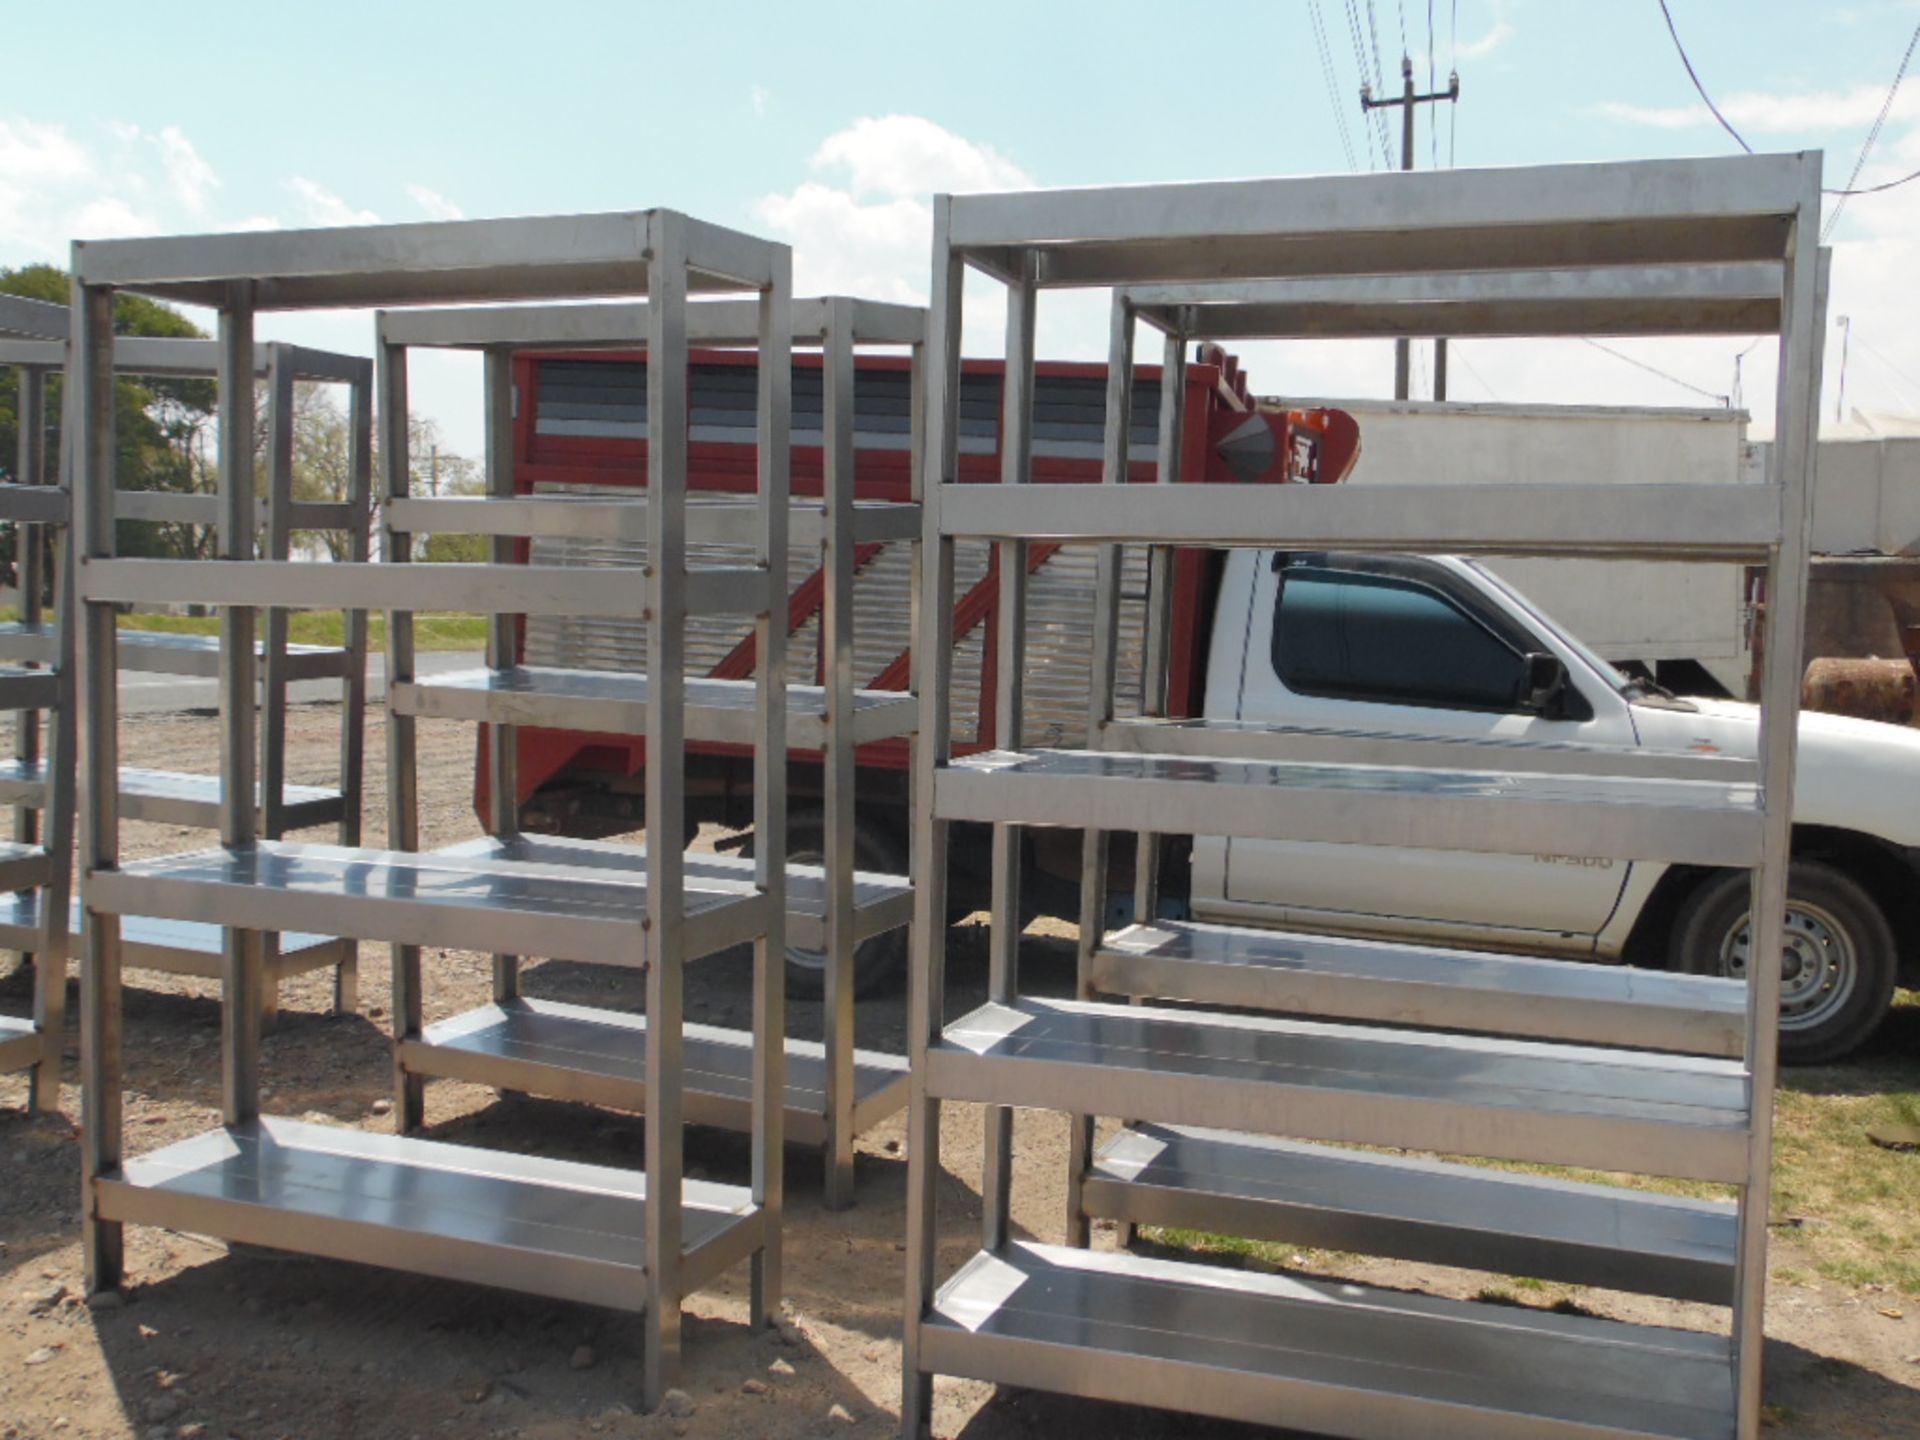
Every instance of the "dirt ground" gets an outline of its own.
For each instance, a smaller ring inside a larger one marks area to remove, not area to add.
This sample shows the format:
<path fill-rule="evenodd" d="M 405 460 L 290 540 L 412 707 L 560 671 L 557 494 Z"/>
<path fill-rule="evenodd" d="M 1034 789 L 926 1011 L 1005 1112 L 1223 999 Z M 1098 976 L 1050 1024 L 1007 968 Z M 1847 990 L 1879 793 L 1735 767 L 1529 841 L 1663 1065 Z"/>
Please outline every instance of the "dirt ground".
<path fill-rule="evenodd" d="M 80 1292 L 77 1065 L 70 1028 L 61 1114 L 27 1119 L 21 1078 L 0 1079 L 0 1439 L 408 1440 L 413 1437 L 883 1436 L 897 1429 L 905 1188 L 904 1128 L 897 1119 L 860 1140 L 858 1206 L 838 1215 L 821 1209 L 818 1156 L 790 1151 L 786 1243 L 788 1318 L 776 1332 L 748 1330 L 745 1269 L 687 1302 L 683 1381 L 691 1413 L 638 1416 L 640 1326 L 625 1315 L 427 1279 L 252 1250 L 159 1230 L 129 1229 L 127 1297 L 112 1308 L 89 1309 Z M 1920 1297 L 1817 1280 L 1775 1280 L 1769 1300 L 1768 1424 L 1771 1434 L 1829 1437 L 1920 1436 Z M 329 979 L 317 973 L 290 983 L 262 1060 L 269 1112 L 387 1129 L 389 977 L 384 946 L 363 946 L 360 1014 L 329 1016 Z M 219 1016 L 213 983 L 129 972 L 126 1015 L 127 1145 L 133 1154 L 183 1139 L 218 1121 Z M 641 1163 L 639 1120 L 443 1082 L 428 1089 L 429 1133 L 462 1143 L 621 1165 Z M 1272 1432 L 942 1380 L 935 1431 L 972 1440 L 1034 1435 L 1239 1437 Z M 1013 1217 L 1025 1234 L 1058 1240 L 1063 1228 L 1066 1131 L 1059 1116 L 1021 1113 Z M 469 727 L 422 726 L 423 840 L 443 844 L 478 833 L 469 802 L 474 743 Z M 981 1119 L 975 1107 L 952 1107 L 943 1130 L 942 1264 L 957 1263 L 976 1246 Z M 1509 1279 L 1315 1253 L 1296 1257 L 1301 1272 L 1469 1296 L 1498 1288 L 1534 1304 L 1553 1300 Z M 126 763 L 212 769 L 213 722 L 201 716 L 129 720 L 122 749 Z M 640 977 L 551 962 L 528 969 L 529 993 L 641 1009 Z M 429 1020 L 483 1003 L 490 990 L 487 958 L 463 951 L 429 954 Z M 744 1019 L 748 957 L 731 954 L 698 964 L 688 978 L 690 1019 Z M 297 708 L 291 778 L 318 784 L 331 779 L 338 711 Z M 1576 1303 L 1598 1314 L 1718 1329 L 1719 1312 L 1586 1289 Z M 690 1172 L 744 1183 L 748 1152 L 740 1137 L 694 1129 L 687 1139 Z M 1025 965 L 1027 988 L 1064 993 L 1071 985 L 1071 945 L 1058 934 L 1032 936 Z M 984 996 L 985 948 L 963 932 L 950 964 L 951 1005 Z M 862 1006 L 861 1043 L 881 1049 L 903 1046 L 903 1001 L 888 996 Z M 369 842 L 383 836 L 384 735 L 376 713 L 369 725 Z M 129 825 L 130 854 L 201 843 L 192 832 Z M 1772 1267 L 1791 1276 L 1809 1273 L 1790 1227 L 1778 1230 Z M 0 1007 L 21 1014 L 31 995 L 28 975 L 0 977 Z M 791 1003 L 793 1030 L 818 1038 L 819 1006 Z"/>

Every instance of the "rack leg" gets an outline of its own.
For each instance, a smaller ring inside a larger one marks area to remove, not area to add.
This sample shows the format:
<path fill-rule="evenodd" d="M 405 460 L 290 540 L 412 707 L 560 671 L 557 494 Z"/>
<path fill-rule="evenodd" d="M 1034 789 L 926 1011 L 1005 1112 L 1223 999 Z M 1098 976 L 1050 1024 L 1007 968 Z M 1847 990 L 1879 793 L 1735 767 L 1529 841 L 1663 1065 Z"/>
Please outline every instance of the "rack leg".
<path fill-rule="evenodd" d="M 41 1040 L 41 1055 L 33 1068 L 29 1096 L 29 1110 L 34 1113 L 54 1114 L 59 1111 L 62 1058 L 65 1044 L 67 969 L 64 949 L 57 948 L 29 957 L 34 967 L 34 1023 Z"/>
<path fill-rule="evenodd" d="M 394 1109 L 397 1129 L 402 1134 L 416 1131 L 424 1125 L 425 1077 L 408 1071 L 401 1057 L 404 1043 L 419 1036 L 422 1029 L 423 1006 L 422 1001 L 421 951 L 418 946 L 396 946 L 392 950 L 394 1048 Z"/>
<path fill-rule="evenodd" d="M 335 969 L 332 1008 L 335 1015 L 344 1016 L 356 1014 L 359 1009 L 358 976 L 359 946 L 350 942 Z"/>
<path fill-rule="evenodd" d="M 81 987 L 82 1152 L 84 1202 L 83 1251 L 86 1293 L 116 1290 L 124 1279 L 124 1236 L 122 1223 L 98 1217 L 97 1179 L 120 1168 L 122 1145 L 122 1008 L 118 917 L 91 913 L 85 923 L 86 946 Z"/>

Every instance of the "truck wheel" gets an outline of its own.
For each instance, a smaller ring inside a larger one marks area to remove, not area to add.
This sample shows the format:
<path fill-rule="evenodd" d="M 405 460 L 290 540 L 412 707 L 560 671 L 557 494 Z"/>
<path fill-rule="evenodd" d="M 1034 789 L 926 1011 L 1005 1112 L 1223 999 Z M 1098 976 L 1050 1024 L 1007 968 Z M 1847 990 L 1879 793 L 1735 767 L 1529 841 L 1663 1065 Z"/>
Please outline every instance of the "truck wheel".
<path fill-rule="evenodd" d="M 853 971 L 856 996 L 865 997 L 898 983 L 907 971 L 907 928 L 903 926 L 864 941 L 855 951 Z M 856 869 L 903 876 L 907 869 L 905 856 L 892 836 L 879 826 L 862 819 L 856 821 L 854 843 Z M 791 945 L 787 946 L 787 985 L 790 996 L 805 1001 L 825 998 L 825 951 Z M 822 864 L 825 854 L 824 816 L 817 812 L 805 812 L 789 817 L 789 863 Z"/>
<path fill-rule="evenodd" d="M 1895 945 L 1890 926 L 1876 903 L 1856 881 L 1825 863 L 1809 860 L 1791 863 L 1780 1006 L 1780 1057 L 1787 1064 L 1811 1064 L 1837 1060 L 1863 1043 L 1879 1025 L 1891 1003 L 1895 977 Z M 1677 971 L 1745 978 L 1750 939 L 1750 890 L 1747 872 L 1729 872 L 1700 885 L 1681 906 L 1672 934 L 1669 963 Z"/>

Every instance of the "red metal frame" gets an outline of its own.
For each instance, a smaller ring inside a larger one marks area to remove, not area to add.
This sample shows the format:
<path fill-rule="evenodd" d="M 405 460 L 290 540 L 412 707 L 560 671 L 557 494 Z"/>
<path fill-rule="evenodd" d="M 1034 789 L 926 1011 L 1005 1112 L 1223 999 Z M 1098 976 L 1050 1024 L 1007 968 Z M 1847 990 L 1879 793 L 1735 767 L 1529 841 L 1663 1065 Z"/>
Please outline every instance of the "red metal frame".
<path fill-rule="evenodd" d="M 519 401 L 513 430 L 515 487 L 524 494 L 542 483 L 645 486 L 646 441 L 539 435 L 536 366 L 549 361 L 642 362 L 645 354 L 592 351 L 516 355 L 512 368 Z M 567 770 L 631 776 L 645 767 L 643 738 L 531 729 L 519 731 L 519 774 L 522 800 Z M 1175 554 L 1168 701 L 1171 715 L 1189 715 L 1199 700 L 1204 651 L 1199 634 L 1213 568 L 1207 551 L 1181 550 Z M 1224 409 L 1243 414 L 1253 408 L 1244 379 L 1231 355 L 1219 362 L 1189 364 L 1180 478 L 1184 484 L 1229 478 L 1211 462 L 1207 418 Z M 958 600 L 953 621 L 956 644 L 985 624 L 979 734 L 956 753 L 994 747 L 997 577 L 991 566 L 987 575 Z M 748 494 L 755 488 L 755 454 L 751 444 L 702 442 L 689 445 L 691 489 Z M 859 499 L 905 501 L 910 495 L 910 458 L 905 452 L 873 450 L 856 454 L 856 489 Z M 1096 483 L 1102 478 L 1100 460 L 1041 456 L 1034 460 L 1033 479 L 1045 483 Z M 791 489 L 796 496 L 820 496 L 823 488 L 823 448 L 795 445 L 791 453 Z M 820 608 L 824 578 L 816 571 L 795 589 L 789 613 L 790 628 L 804 626 Z M 996 483 L 1002 458 L 997 443 L 992 454 L 962 454 L 957 477 L 963 483 Z M 886 741 L 860 748 L 861 765 L 905 770 L 910 757 L 905 741 Z M 1039 376 L 1105 380 L 1104 364 L 1043 361 Z M 867 689 L 905 689 L 910 658 L 903 653 L 864 683 Z M 752 673 L 751 639 L 734 650 L 712 674 L 740 678 Z M 741 351 L 695 351 L 693 364 L 753 366 L 756 357 Z M 905 371 L 911 364 L 904 356 L 859 356 L 860 369 Z M 974 359 L 963 364 L 965 374 L 1002 374 L 1004 362 Z M 476 764 L 476 795 L 482 815 L 486 812 L 487 765 Z M 1152 483 L 1155 469 L 1150 461 L 1130 466 L 1130 483 Z M 1035 543 L 1029 550 L 1029 566 L 1037 568 L 1059 547 Z M 735 747 L 690 742 L 689 750 L 729 754 Z M 820 356 L 801 352 L 795 364 L 817 368 Z M 1140 367 L 1141 380 L 1158 380 L 1160 367 Z M 483 763 L 488 739 L 483 726 L 478 753 Z M 878 549 L 876 545 L 859 552 L 862 564 Z"/>

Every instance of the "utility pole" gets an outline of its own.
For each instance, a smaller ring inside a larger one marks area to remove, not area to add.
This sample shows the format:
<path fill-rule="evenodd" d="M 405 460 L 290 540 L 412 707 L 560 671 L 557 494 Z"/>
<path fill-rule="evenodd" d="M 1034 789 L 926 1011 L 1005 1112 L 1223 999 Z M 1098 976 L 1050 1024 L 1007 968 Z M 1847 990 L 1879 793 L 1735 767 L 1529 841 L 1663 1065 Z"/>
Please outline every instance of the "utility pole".
<path fill-rule="evenodd" d="M 1405 172 L 1414 169 L 1414 115 L 1416 105 L 1444 101 L 1456 103 L 1461 92 L 1458 71 L 1450 73 L 1448 90 L 1424 94 L 1416 94 L 1411 57 L 1402 55 L 1403 96 L 1391 99 L 1375 99 L 1369 85 L 1363 84 L 1361 92 L 1363 115 L 1375 109 L 1401 107 L 1403 111 L 1401 170 Z M 1410 339 L 1402 338 L 1395 341 L 1395 399 L 1408 399 L 1410 391 Z M 1434 400 L 1446 399 L 1447 356 L 1446 339 L 1440 338 L 1435 343 Z"/>

